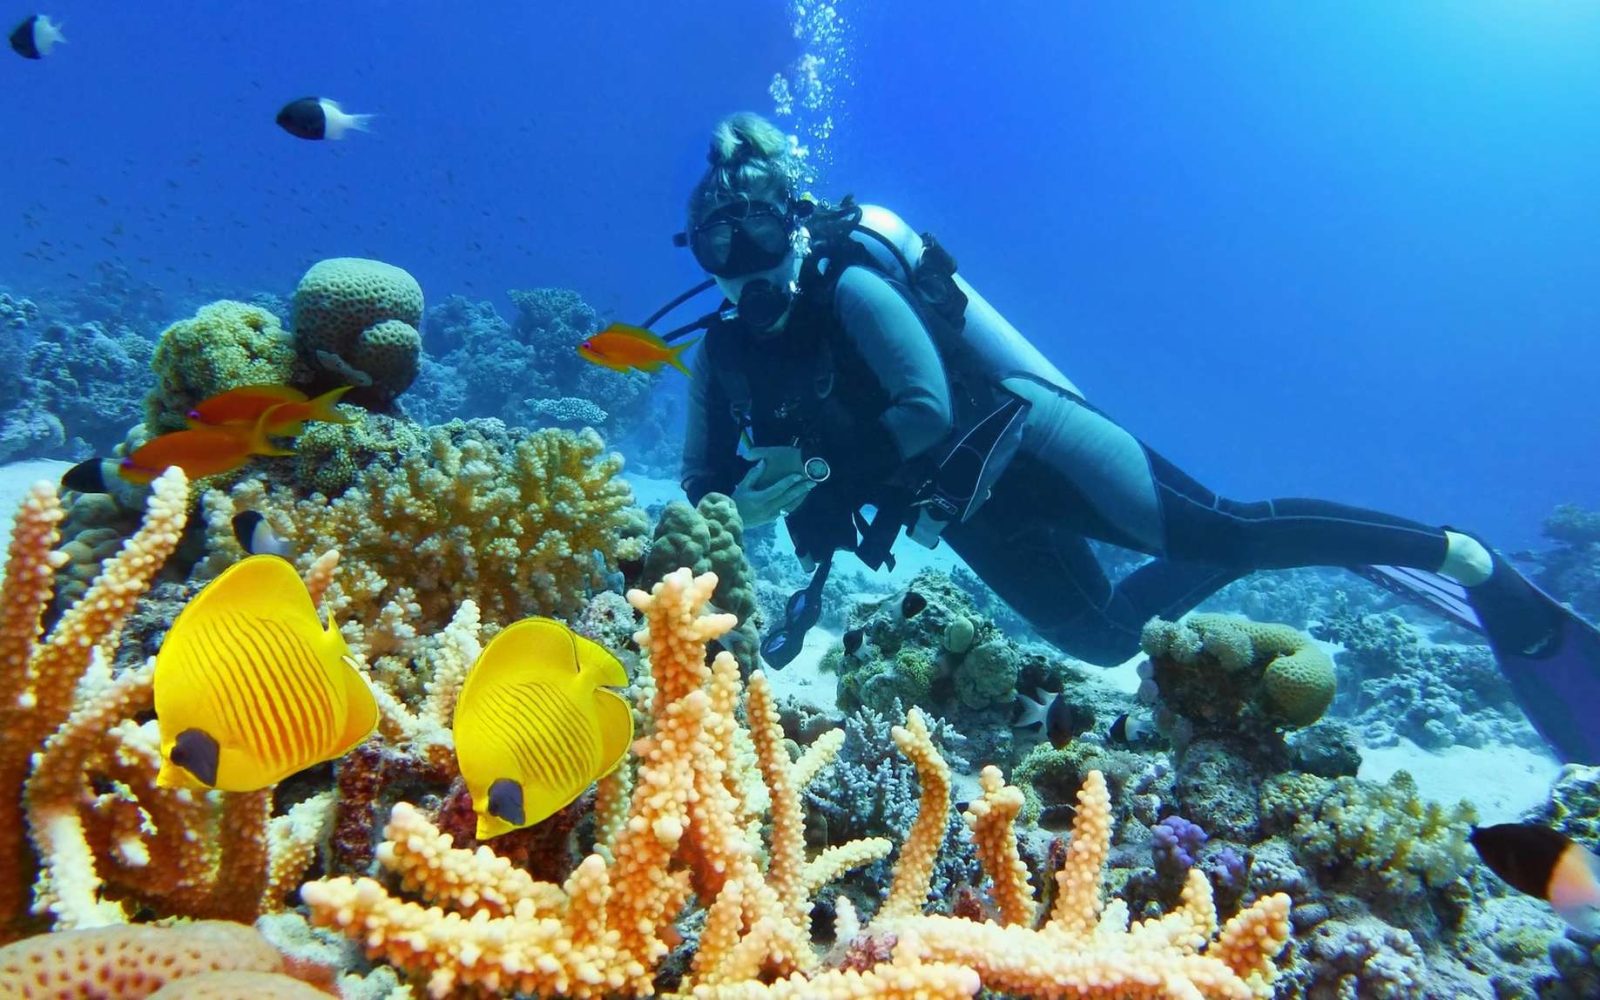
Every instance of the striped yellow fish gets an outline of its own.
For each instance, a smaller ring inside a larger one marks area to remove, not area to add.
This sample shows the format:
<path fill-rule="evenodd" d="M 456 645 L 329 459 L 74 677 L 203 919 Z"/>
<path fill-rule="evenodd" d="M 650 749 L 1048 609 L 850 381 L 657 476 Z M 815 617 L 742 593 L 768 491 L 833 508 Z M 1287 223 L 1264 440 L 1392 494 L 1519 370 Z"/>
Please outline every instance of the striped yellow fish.
<path fill-rule="evenodd" d="M 212 788 L 236 792 L 260 790 L 318 762 L 340 757 L 374 731 L 378 709 L 370 687 L 350 661 L 349 650 L 333 624 L 324 627 L 301 578 L 290 563 L 276 555 L 254 555 L 232 565 L 189 602 L 176 618 L 156 657 L 154 696 L 163 760 L 156 783 L 163 788 Z"/>
<path fill-rule="evenodd" d="M 487 645 L 467 677 L 456 705 L 453 723 L 456 757 L 478 817 L 476 835 L 481 841 L 538 822 L 557 812 L 618 764 L 633 740 L 632 714 L 624 698 L 606 687 L 623 687 L 629 682 L 621 662 L 603 647 L 549 618 L 528 618 L 509 626 Z"/>

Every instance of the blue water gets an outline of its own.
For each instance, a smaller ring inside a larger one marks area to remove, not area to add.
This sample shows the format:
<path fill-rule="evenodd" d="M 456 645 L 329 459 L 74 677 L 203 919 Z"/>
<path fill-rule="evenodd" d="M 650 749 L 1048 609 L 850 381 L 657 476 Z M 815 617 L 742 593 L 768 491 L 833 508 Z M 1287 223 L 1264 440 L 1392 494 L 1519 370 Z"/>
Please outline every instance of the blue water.
<path fill-rule="evenodd" d="M 1539 520 L 1559 501 L 1600 505 L 1600 342 L 1600 184 L 1600 9 L 1568 3 L 1073 4 L 841 0 L 850 54 L 824 68 L 851 78 L 834 93 L 820 192 L 885 203 L 945 240 L 971 279 L 1103 407 L 1214 489 L 1240 496 L 1319 495 L 1476 528 L 1511 547 L 1536 541 Z M 773 110 L 768 84 L 804 54 L 791 5 L 765 0 L 569 4 L 397 2 L 149 5 L 80 1 L 49 4 L 71 42 L 38 64 L 0 52 L 0 186 L 11 222 L 0 231 L 0 283 L 28 295 L 83 282 L 105 258 L 166 289 L 176 317 L 192 298 L 261 288 L 287 294 L 308 263 L 340 253 L 378 257 L 411 269 L 434 302 L 453 292 L 496 299 L 509 287 L 572 286 L 607 314 L 636 318 L 700 275 L 666 239 L 677 227 L 713 121 L 732 109 Z M 379 113 L 375 133 L 332 144 L 295 141 L 272 123 L 282 103 L 310 93 L 338 98 L 349 111 Z"/>

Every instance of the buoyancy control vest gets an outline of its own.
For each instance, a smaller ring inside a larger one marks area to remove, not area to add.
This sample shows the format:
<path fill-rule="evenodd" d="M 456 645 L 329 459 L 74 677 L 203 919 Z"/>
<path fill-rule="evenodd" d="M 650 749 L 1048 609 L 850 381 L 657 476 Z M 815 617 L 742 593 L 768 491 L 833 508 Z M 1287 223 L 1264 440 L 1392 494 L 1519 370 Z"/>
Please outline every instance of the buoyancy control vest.
<path fill-rule="evenodd" d="M 947 524 L 966 520 L 982 505 L 1019 445 L 1028 403 L 1008 386 L 1021 379 L 1081 398 L 1078 388 L 957 273 L 956 261 L 930 233 L 919 234 L 896 213 L 877 205 L 857 205 L 847 197 L 837 209 L 815 211 L 806 222 L 811 246 L 801 269 L 799 298 L 808 314 L 832 318 L 832 295 L 839 277 L 848 266 L 867 266 L 902 291 L 927 328 L 950 379 L 954 432 L 929 452 L 929 459 L 904 473 L 911 478 L 901 510 L 880 510 L 871 527 L 858 518 L 861 538 L 853 548 L 869 566 L 892 560 L 888 552 L 901 526 L 918 542 L 932 548 Z M 747 429 L 752 423 L 752 398 L 737 334 L 707 335 L 708 360 L 736 423 Z M 826 421 L 841 354 L 849 351 L 823 335 L 810 355 L 811 369 L 796 375 L 802 394 L 808 387 L 814 398 L 810 418 Z"/>

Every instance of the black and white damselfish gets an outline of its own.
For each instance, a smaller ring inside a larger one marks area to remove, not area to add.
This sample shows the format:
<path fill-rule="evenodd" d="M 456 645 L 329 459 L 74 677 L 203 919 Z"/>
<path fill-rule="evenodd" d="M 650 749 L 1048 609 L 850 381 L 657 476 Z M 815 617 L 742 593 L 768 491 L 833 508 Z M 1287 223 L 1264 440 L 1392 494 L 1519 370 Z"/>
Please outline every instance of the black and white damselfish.
<path fill-rule="evenodd" d="M 1558 915 L 1574 927 L 1591 935 L 1600 933 L 1600 859 L 1579 844 L 1555 830 L 1535 824 L 1501 824 L 1488 827 L 1473 827 L 1468 838 L 1481 859 L 1497 875 L 1518 890 L 1548 902 Z"/>
<path fill-rule="evenodd" d="M 349 131 L 369 131 L 370 122 L 374 115 L 346 113 L 334 99 L 313 96 L 301 98 L 286 104 L 279 112 L 276 118 L 277 124 L 292 135 L 309 140 L 339 140 Z"/>
<path fill-rule="evenodd" d="M 37 60 L 49 55 L 56 44 L 63 44 L 67 41 L 61 31 L 61 26 L 54 24 L 48 15 L 33 14 L 21 22 L 12 32 L 9 37 L 9 42 L 12 49 L 25 58 Z"/>

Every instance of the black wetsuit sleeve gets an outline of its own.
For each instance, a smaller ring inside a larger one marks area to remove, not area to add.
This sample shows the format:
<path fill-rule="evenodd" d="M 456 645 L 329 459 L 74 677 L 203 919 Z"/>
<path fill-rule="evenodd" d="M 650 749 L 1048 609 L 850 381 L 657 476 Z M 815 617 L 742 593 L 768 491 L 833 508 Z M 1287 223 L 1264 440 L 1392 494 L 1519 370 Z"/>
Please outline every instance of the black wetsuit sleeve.
<path fill-rule="evenodd" d="M 726 396 L 720 389 L 703 345 L 693 360 L 682 460 L 680 482 L 690 503 L 696 503 L 709 492 L 731 493 L 739 478 L 737 452 L 739 429 L 732 416 Z"/>
<path fill-rule="evenodd" d="M 845 334 L 883 389 L 889 403 L 877 419 L 884 434 L 869 436 L 884 438 L 894 451 L 881 457 L 892 466 L 918 456 L 944 439 L 953 427 L 949 381 L 931 335 L 913 307 L 898 290 L 868 268 L 850 267 L 840 275 L 835 291 L 835 309 Z"/>

